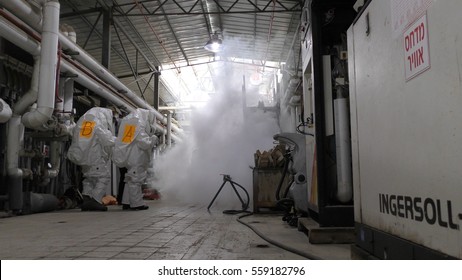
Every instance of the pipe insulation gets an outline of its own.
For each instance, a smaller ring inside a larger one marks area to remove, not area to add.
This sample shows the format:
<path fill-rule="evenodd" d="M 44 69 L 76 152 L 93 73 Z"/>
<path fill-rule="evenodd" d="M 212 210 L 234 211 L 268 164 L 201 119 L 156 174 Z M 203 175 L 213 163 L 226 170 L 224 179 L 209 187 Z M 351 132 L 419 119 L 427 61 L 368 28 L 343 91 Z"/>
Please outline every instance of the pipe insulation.
<path fill-rule="evenodd" d="M 40 11 L 36 7 L 31 5 L 24 0 L 8 0 L 4 1 L 2 0 L 0 5 L 4 7 L 19 18 L 25 21 L 33 28 L 37 31 L 40 31 L 42 26 L 42 17 Z"/>
<path fill-rule="evenodd" d="M 21 121 L 21 116 L 13 115 L 10 119 L 8 123 L 7 146 L 7 153 L 6 157 L 7 171 L 8 175 L 14 178 L 21 178 L 25 175 L 22 169 L 19 168 L 19 157 L 20 151 L 23 146 L 24 138 L 24 127 Z"/>
<path fill-rule="evenodd" d="M 110 92 L 107 88 L 109 86 L 104 86 L 100 83 L 97 82 L 75 66 L 63 59 L 60 63 L 61 70 L 64 72 L 68 72 L 77 76 L 74 80 L 93 91 L 100 96 L 109 100 L 119 106 L 128 108 L 130 110 L 135 110 L 134 106 L 130 105 L 124 100 Z M 36 40 L 29 36 L 23 31 L 9 22 L 4 18 L 0 16 L 0 35 L 4 38 L 13 43 L 35 56 L 39 55 L 41 51 L 40 45 Z"/>
<path fill-rule="evenodd" d="M 16 45 L 20 47 L 34 56 L 39 56 L 41 48 L 39 43 L 32 38 L 23 31 L 11 23 L 4 17 L 0 17 L 0 35 L 7 40 Z"/>
<path fill-rule="evenodd" d="M 5 123 L 10 119 L 12 115 L 12 111 L 10 107 L 4 100 L 0 98 L 0 123 Z"/>
<path fill-rule="evenodd" d="M 43 126 L 51 117 L 54 111 L 55 99 L 56 76 L 56 72 L 58 61 L 58 45 L 59 23 L 60 6 L 59 2 L 51 1 L 47 1 L 43 7 L 43 17 L 42 34 L 39 70 L 39 80 L 37 102 L 37 108 L 23 115 L 22 120 L 23 123 L 26 127 L 40 130 L 44 130 Z"/>
<path fill-rule="evenodd" d="M 167 118 L 155 109 L 144 100 L 134 93 L 103 66 L 100 64 L 90 55 L 78 46 L 73 40 L 66 37 L 65 35 L 58 32 L 58 37 L 63 49 L 69 50 L 79 54 L 74 58 L 93 72 L 104 81 L 112 85 L 119 93 L 123 93 L 134 102 L 138 106 L 153 111 L 159 121 L 168 126 L 168 122 Z M 34 10 L 29 3 L 21 0 L 19 1 L 9 1 L 4 5 L 2 0 L 2 5 L 36 30 L 40 30 L 43 25 L 42 20 L 37 24 L 37 14 L 32 15 Z M 171 125 L 171 130 L 181 135 L 184 131 L 175 125 Z M 21 46 L 21 43 L 16 45 Z"/>
<path fill-rule="evenodd" d="M 78 61 L 93 72 L 104 81 L 110 84 L 120 93 L 124 94 L 134 102 L 137 106 L 153 111 L 155 114 L 157 119 L 167 126 L 168 121 L 166 117 L 156 110 L 144 100 L 133 92 L 103 66 L 93 59 L 94 58 L 64 35 L 58 32 L 59 40 L 63 49 L 71 51 L 80 54 L 74 57 Z M 22 20 L 34 28 L 40 30 L 40 25 L 37 25 L 36 19 L 36 15 L 32 16 L 28 16 L 33 10 L 28 2 L 22 1 L 10 1 L 4 6 L 10 11 L 14 13 Z M 172 131 L 182 134 L 183 130 L 172 124 Z M 17 13 L 16 11 L 21 11 Z"/>
<path fill-rule="evenodd" d="M 133 111 L 136 107 L 109 90 L 110 86 L 101 84 L 104 83 L 99 80 L 97 81 L 92 77 L 82 71 L 83 67 L 76 68 L 77 62 L 69 62 L 64 59 L 60 61 L 61 72 L 68 72 L 76 76 L 72 78 L 80 84 L 94 92 L 96 94 L 110 101 L 118 106 L 127 108 L 128 110 Z M 39 55 L 41 51 L 40 44 L 33 38 L 27 35 L 23 30 L 12 24 L 6 19 L 4 17 L 0 17 L 0 35 L 9 41 L 21 47 L 21 48 L 35 56 Z M 163 125 L 156 124 L 156 128 L 165 136 L 167 134 L 167 130 Z M 173 133 L 170 137 L 177 142 L 181 142 L 181 138 Z M 65 110 L 66 112 L 69 108 L 68 106 Z"/>
<path fill-rule="evenodd" d="M 353 194 L 352 179 L 351 156 L 351 145 L 349 129 L 349 111 L 348 106 L 349 102 L 349 98 L 339 98 L 334 100 L 335 124 L 336 147 L 337 153 L 337 199 L 344 204 L 352 200 Z"/>
<path fill-rule="evenodd" d="M 38 94 L 39 74 L 40 56 L 34 56 L 34 63 L 32 76 L 31 83 L 29 90 L 17 101 L 13 107 L 13 110 L 16 115 L 21 115 L 25 113 L 30 106 L 34 104 L 37 100 Z"/>
<path fill-rule="evenodd" d="M 154 112 L 158 120 L 167 125 L 168 121 L 166 117 L 156 110 L 144 100 L 137 95 L 133 92 L 116 77 L 111 73 L 103 66 L 96 61 L 86 52 L 63 35 L 62 34 L 59 38 L 63 48 L 79 54 L 73 58 L 77 59 L 76 60 L 96 74 L 99 78 L 111 85 L 120 93 L 124 94 L 138 106 L 142 108 L 150 110 Z M 184 132 L 176 126 L 172 125 L 172 131 L 179 133 Z"/>

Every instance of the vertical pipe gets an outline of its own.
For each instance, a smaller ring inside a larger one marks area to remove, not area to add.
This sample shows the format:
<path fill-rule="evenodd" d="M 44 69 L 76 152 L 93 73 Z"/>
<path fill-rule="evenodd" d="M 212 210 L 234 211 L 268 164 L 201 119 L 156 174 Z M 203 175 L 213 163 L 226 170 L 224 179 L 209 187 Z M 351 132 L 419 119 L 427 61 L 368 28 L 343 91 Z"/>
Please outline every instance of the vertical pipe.
<path fill-rule="evenodd" d="M 154 109 L 159 110 L 159 79 L 160 73 L 159 68 L 157 65 L 155 68 L 156 72 L 154 74 L 154 88 L 153 97 L 154 95 L 153 105 Z"/>
<path fill-rule="evenodd" d="M 7 163 L 7 172 L 10 177 L 14 177 L 23 178 L 23 171 L 19 167 L 19 154 L 20 150 L 23 145 L 24 141 L 24 127 L 21 122 L 21 116 L 13 115 L 10 119 L 8 123 L 7 146 L 7 155 L 6 159 Z"/>
<path fill-rule="evenodd" d="M 31 83 L 30 87 L 27 93 L 22 96 L 16 103 L 13 108 L 13 110 L 16 115 L 20 115 L 24 114 L 29 107 L 36 102 L 38 94 L 39 74 L 40 56 L 34 56 L 34 63 L 32 76 Z"/>
<path fill-rule="evenodd" d="M 172 112 L 168 111 L 167 116 L 167 146 L 170 147 L 171 145 L 171 127 L 172 123 L 171 118 L 171 113 Z"/>
<path fill-rule="evenodd" d="M 351 145 L 349 129 L 349 113 L 348 106 L 349 98 L 338 98 L 334 100 L 335 120 L 336 152 L 337 164 L 337 198 L 340 202 L 345 203 L 349 202 L 352 198 L 352 181 L 351 158 Z M 342 90 L 339 87 L 338 91 Z"/>
<path fill-rule="evenodd" d="M 74 81 L 72 78 L 68 78 L 70 79 L 67 79 L 64 85 L 64 104 L 63 109 L 65 114 L 68 114 L 72 112 L 73 108 L 73 101 L 74 85 Z"/>
<path fill-rule="evenodd" d="M 37 108 L 31 112 L 25 114 L 22 119 L 23 124 L 27 127 L 32 128 L 39 129 L 48 121 L 52 114 L 54 109 L 55 98 L 56 72 L 58 60 L 57 54 L 58 50 L 59 19 L 60 5 L 58 1 L 47 1 L 43 6 L 43 16 L 41 55 L 39 78 L 39 87 L 37 103 Z"/>

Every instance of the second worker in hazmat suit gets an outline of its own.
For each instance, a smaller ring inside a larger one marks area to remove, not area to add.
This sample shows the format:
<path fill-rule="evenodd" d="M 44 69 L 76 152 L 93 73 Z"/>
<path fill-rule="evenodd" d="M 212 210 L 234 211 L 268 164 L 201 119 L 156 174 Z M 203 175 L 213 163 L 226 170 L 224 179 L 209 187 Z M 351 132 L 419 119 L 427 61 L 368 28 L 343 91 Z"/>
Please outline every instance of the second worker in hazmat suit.
<path fill-rule="evenodd" d="M 119 167 L 126 167 L 127 171 L 125 175 L 125 186 L 122 199 L 123 210 L 145 210 L 149 208 L 144 202 L 141 186 L 146 181 L 148 170 L 152 162 L 153 154 L 153 149 L 157 143 L 158 139 L 154 134 L 156 121 L 154 112 L 149 110 L 138 108 L 123 118 L 120 124 L 113 155 L 113 162 Z"/>
<path fill-rule="evenodd" d="M 115 142 L 115 137 L 113 134 L 113 115 L 110 109 L 98 107 L 94 107 L 87 111 L 78 121 L 72 132 L 72 143 L 68 151 L 67 157 L 74 163 L 81 166 L 84 179 L 82 180 L 83 188 L 83 202 L 81 208 L 82 211 L 106 211 L 107 207 L 102 204 L 102 198 L 105 196 L 107 187 L 110 183 L 111 170 L 110 169 L 110 159 Z"/>

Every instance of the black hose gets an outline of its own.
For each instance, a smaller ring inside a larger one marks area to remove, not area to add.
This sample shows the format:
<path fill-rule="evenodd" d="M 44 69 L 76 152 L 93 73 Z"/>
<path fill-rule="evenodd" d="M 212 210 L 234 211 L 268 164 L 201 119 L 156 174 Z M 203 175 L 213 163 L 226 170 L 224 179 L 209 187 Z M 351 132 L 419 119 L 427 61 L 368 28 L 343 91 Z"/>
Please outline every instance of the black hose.
<path fill-rule="evenodd" d="M 254 227 L 243 221 L 241 219 L 248 216 L 253 215 L 253 213 L 248 213 L 238 217 L 236 220 L 240 223 L 248 227 L 260 237 L 269 243 L 280 248 L 293 253 L 311 260 L 321 260 L 323 259 L 318 256 L 314 255 L 294 248 L 292 248 L 280 242 L 271 239 L 267 237 Z"/>
<path fill-rule="evenodd" d="M 248 209 L 250 201 L 250 197 L 249 194 L 245 188 L 239 184 L 235 182 L 230 179 L 226 179 L 234 186 L 234 184 L 241 188 L 244 192 L 246 194 L 247 200 L 242 206 L 242 210 L 224 210 L 223 213 L 226 214 L 231 214 L 231 215 L 243 213 L 250 213 L 250 212 L 246 210 Z"/>
<path fill-rule="evenodd" d="M 284 167 L 282 176 L 279 182 L 276 192 L 276 199 L 277 201 L 280 200 L 280 193 L 282 186 L 284 180 L 287 172 L 288 171 L 288 167 L 290 162 L 289 157 L 286 156 L 285 159 Z"/>

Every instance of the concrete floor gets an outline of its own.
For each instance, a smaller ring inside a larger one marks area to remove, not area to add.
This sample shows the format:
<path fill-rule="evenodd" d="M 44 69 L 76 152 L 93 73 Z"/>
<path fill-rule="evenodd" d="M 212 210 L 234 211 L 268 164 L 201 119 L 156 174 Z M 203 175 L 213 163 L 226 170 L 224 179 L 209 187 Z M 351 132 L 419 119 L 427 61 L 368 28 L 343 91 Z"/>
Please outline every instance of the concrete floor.
<path fill-rule="evenodd" d="M 30 260 L 45 259 L 61 260 L 76 259 L 100 259 L 107 260 L 118 259 L 127 260 L 156 259 L 213 260 L 217 259 L 238 260 L 243 259 L 266 260 L 291 259 L 306 259 L 305 257 L 281 248 L 266 241 L 249 228 L 237 220 L 238 215 L 223 214 L 219 209 L 208 212 L 205 206 L 179 205 L 163 200 L 145 202 L 151 207 L 145 211 L 123 211 L 120 206 L 109 206 L 108 212 L 82 212 L 78 209 L 65 210 L 4 218 L 0 218 L 0 259 L 5 260 L 26 259 Z M 307 235 L 283 222 L 279 214 L 255 214 L 240 220 L 252 226 L 268 240 L 322 259 L 337 260 L 346 260 L 350 258 L 350 244 L 332 244 L 314 245 L 309 243 Z"/>

